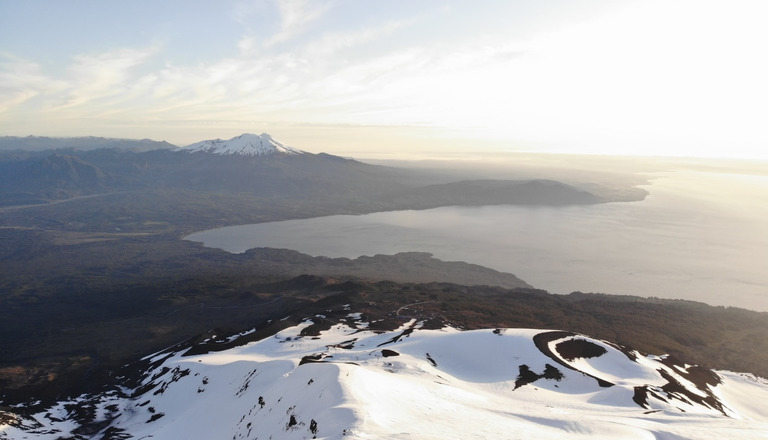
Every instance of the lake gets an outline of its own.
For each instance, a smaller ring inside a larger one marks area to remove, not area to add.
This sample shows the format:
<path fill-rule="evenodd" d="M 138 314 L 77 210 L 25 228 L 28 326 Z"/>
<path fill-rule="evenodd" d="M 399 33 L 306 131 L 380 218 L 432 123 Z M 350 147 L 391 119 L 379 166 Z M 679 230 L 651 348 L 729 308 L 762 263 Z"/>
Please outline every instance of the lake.
<path fill-rule="evenodd" d="M 658 174 L 646 188 L 651 194 L 643 201 L 567 207 L 531 207 L 509 206 L 447 207 L 427 210 L 384 212 L 365 215 L 345 215 L 226 227 L 195 233 L 185 238 L 236 253 L 255 247 L 289 248 L 314 256 L 347 257 L 414 251 L 430 252 L 437 258 L 449 261 L 464 261 L 515 274 L 533 286 L 555 293 L 579 291 L 686 299 L 768 312 L 768 176 L 684 171 Z"/>

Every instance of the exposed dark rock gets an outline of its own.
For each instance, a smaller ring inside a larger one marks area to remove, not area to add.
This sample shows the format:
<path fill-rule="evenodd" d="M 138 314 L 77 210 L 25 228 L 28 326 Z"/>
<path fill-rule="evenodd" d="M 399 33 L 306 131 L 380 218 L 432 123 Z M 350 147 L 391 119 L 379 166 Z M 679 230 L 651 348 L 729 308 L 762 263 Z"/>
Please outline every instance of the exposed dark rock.
<path fill-rule="evenodd" d="M 667 393 L 667 396 L 690 403 L 694 403 L 717 410 L 727 416 L 726 409 L 718 398 L 714 394 L 711 388 L 708 387 L 706 381 L 700 385 L 696 384 L 698 390 L 705 395 L 697 393 L 684 386 L 664 369 L 658 369 L 659 372 L 668 383 L 662 386 L 662 390 Z"/>
<path fill-rule="evenodd" d="M 304 356 L 300 361 L 299 365 L 302 365 L 308 363 L 315 363 L 320 362 L 327 357 L 328 357 L 328 355 L 324 353 L 321 353 L 312 355 Z"/>
<path fill-rule="evenodd" d="M 379 347 L 384 345 L 398 342 L 401 339 L 408 336 L 414 331 L 414 327 L 413 326 L 406 329 L 401 333 L 386 341 L 378 345 Z"/>
<path fill-rule="evenodd" d="M 564 376 L 560 370 L 550 364 L 546 364 L 544 374 L 543 372 L 542 377 L 546 379 L 558 381 L 562 380 Z"/>
<path fill-rule="evenodd" d="M 524 364 L 519 366 L 519 373 L 515 381 L 515 389 L 525 385 L 529 384 L 537 380 L 542 377 L 532 371 L 527 365 Z"/>
<path fill-rule="evenodd" d="M 550 342 L 572 336 L 576 336 L 576 334 L 572 332 L 558 331 L 552 331 L 537 334 L 533 338 L 534 343 L 539 350 L 544 354 L 559 364 L 567 368 L 581 373 L 596 380 L 601 387 L 610 387 L 614 385 L 613 383 L 576 369 L 565 362 L 556 354 L 551 351 L 549 347 Z"/>
<path fill-rule="evenodd" d="M 165 414 L 163 413 L 157 413 L 153 415 L 152 415 L 148 421 L 145 423 L 150 423 L 155 421 L 165 416 Z"/>
<path fill-rule="evenodd" d="M 558 369 L 549 364 L 545 364 L 545 370 L 542 374 L 538 374 L 530 370 L 530 368 L 524 364 L 519 366 L 519 373 L 515 381 L 515 389 L 534 382 L 542 378 L 551 380 L 560 381 L 564 376 Z"/>
<path fill-rule="evenodd" d="M 606 353 L 606 349 L 589 341 L 582 339 L 570 339 L 559 343 L 555 347 L 555 349 L 560 356 L 568 361 L 572 361 L 577 358 L 589 358 L 598 357 Z"/>

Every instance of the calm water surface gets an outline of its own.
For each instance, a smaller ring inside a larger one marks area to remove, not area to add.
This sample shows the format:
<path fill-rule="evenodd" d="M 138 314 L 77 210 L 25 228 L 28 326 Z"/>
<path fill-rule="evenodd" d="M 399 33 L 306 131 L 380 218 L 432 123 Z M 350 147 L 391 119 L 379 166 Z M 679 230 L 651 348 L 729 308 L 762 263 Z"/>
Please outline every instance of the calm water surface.
<path fill-rule="evenodd" d="M 729 305 L 768 312 L 768 176 L 707 173 L 686 171 L 663 174 L 646 187 L 652 194 L 643 201 L 567 207 L 521 207 L 513 206 L 447 207 L 428 210 L 386 212 L 355 216 L 343 215 L 221 228 L 192 234 L 186 239 L 203 242 L 207 246 L 238 253 L 253 247 L 289 248 L 315 256 L 355 258 L 362 255 L 391 254 L 406 251 L 426 251 L 443 260 L 468 262 L 515 274 L 532 285 L 558 294 L 578 291 L 689 299 L 716 305 Z"/>

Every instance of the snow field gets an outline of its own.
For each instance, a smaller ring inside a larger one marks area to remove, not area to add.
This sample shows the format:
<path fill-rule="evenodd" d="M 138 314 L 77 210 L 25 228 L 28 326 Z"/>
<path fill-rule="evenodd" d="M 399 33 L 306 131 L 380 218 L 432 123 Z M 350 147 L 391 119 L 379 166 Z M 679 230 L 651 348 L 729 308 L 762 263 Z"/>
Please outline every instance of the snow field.
<path fill-rule="evenodd" d="M 107 405 L 116 404 L 119 408 L 109 425 L 137 438 L 168 439 L 377 439 L 384 438 L 399 439 L 660 439 L 665 440 L 738 438 L 753 439 L 768 438 L 768 411 L 761 403 L 768 401 L 768 382 L 750 375 L 721 372 L 722 384 L 702 390 L 681 376 L 691 366 L 668 366 L 659 357 L 638 355 L 635 361 L 611 344 L 581 335 L 565 334 L 547 342 L 554 358 L 540 351 L 533 338 L 550 331 L 526 329 L 460 331 L 455 329 L 426 330 L 413 320 L 393 331 L 378 333 L 366 329 L 368 324 L 353 322 L 361 316 L 352 314 L 347 323 L 338 324 L 316 336 L 302 336 L 310 321 L 284 330 L 273 336 L 224 351 L 184 357 L 182 353 L 146 357 L 157 361 L 169 356 L 162 364 L 147 373 L 142 393 L 134 398 L 100 397 L 101 417 L 108 417 Z M 44 426 L 36 430 L 0 426 L 0 438 L 55 439 L 78 428 L 62 402 L 44 414 L 33 417 Z M 728 409 L 728 415 L 678 396 L 665 395 L 661 388 L 666 383 L 659 370 L 673 377 L 695 396 L 712 392 Z M 577 340 L 589 348 L 602 347 L 604 354 L 565 359 L 557 353 L 558 343 Z M 649 398 L 647 409 L 633 402 L 634 387 L 649 387 L 665 399 Z M 561 376 L 543 377 L 544 370 L 555 368 Z M 524 365 L 534 378 L 521 382 Z M 611 387 L 600 386 L 596 378 L 615 383 Z"/>

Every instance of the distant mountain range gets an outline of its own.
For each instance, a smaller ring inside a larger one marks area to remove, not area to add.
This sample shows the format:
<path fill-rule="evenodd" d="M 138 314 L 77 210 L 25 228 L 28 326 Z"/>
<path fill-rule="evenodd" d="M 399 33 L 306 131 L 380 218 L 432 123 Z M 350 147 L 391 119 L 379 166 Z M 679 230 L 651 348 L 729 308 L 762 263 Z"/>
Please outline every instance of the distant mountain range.
<path fill-rule="evenodd" d="M 59 149 L 73 149 L 83 151 L 108 148 L 109 149 L 118 149 L 137 152 L 161 149 L 172 149 L 179 148 L 174 145 L 164 141 L 155 141 L 148 139 L 140 139 L 142 140 L 96 137 L 73 137 L 69 138 L 61 137 L 50 137 L 30 136 L 24 137 L 4 136 L 0 138 L 0 151 L 14 151 L 18 150 L 27 151 L 39 151 Z"/>
<path fill-rule="evenodd" d="M 256 194 L 263 197 L 289 197 L 298 200 L 323 198 L 335 202 L 365 207 L 366 211 L 474 204 L 531 204 L 554 205 L 596 203 L 601 201 L 596 196 L 568 185 L 544 180 L 519 181 L 478 180 L 450 182 L 413 171 L 373 165 L 323 153 L 315 154 L 289 147 L 265 133 L 260 135 L 244 134 L 228 140 L 206 140 L 179 149 L 164 142 L 119 140 L 99 138 L 3 138 L 4 152 L 0 154 L 0 206 L 36 204 L 82 196 L 119 192 L 164 189 L 180 189 L 194 191 Z"/>
<path fill-rule="evenodd" d="M 219 226 L 348 213 L 480 204 L 562 205 L 598 203 L 612 200 L 557 181 L 478 179 L 372 165 L 327 154 L 314 154 L 283 145 L 267 134 L 246 134 L 227 140 L 207 140 L 182 148 L 163 143 L 95 138 L 3 138 L 0 163 L 0 439 L 98 439 L 411 438 L 686 439 L 763 438 L 768 430 L 768 382 L 756 375 L 766 373 L 765 314 L 690 302 L 581 293 L 552 296 L 513 276 L 463 262 L 443 262 L 419 252 L 352 259 L 312 257 L 288 250 L 257 248 L 235 255 L 179 239 L 190 232 Z"/>
<path fill-rule="evenodd" d="M 650 438 L 687 439 L 755 438 L 765 436 L 765 411 L 762 407 L 768 396 L 768 382 L 751 375 L 713 371 L 679 362 L 667 356 L 645 355 L 612 343 L 571 332 L 500 328 L 462 332 L 449 326 L 431 326 L 410 316 L 418 303 L 397 310 L 401 324 L 385 329 L 350 307 L 335 308 L 293 327 L 248 330 L 232 335 L 215 335 L 197 344 L 183 344 L 148 356 L 124 368 L 111 387 L 96 394 L 85 394 L 45 405 L 27 406 L 25 412 L 10 413 L 0 422 L 1 438 L 45 438 L 53 433 L 60 438 L 246 439 L 253 438 L 309 439 L 415 438 L 468 439 L 474 438 L 621 439 Z"/>

